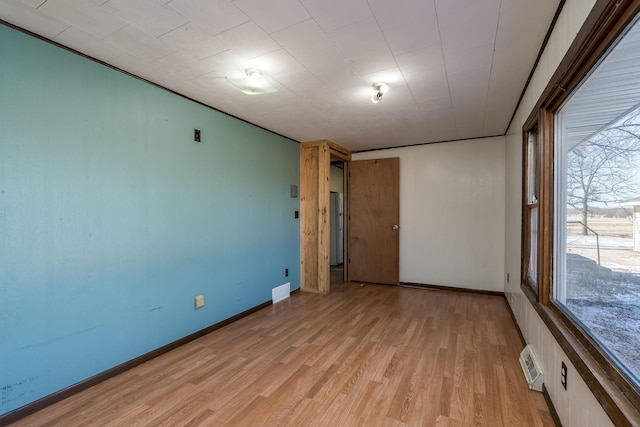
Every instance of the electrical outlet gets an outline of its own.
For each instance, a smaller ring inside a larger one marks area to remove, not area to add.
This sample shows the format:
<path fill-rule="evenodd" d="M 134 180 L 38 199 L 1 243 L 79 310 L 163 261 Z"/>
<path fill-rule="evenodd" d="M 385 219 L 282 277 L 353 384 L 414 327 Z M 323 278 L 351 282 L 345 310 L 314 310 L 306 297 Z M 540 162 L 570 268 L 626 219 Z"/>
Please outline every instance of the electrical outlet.
<path fill-rule="evenodd" d="M 561 383 L 565 390 L 567 389 L 567 367 L 565 363 L 563 362 L 561 362 Z"/>
<path fill-rule="evenodd" d="M 285 268 L 285 277 L 288 277 L 289 275 L 289 269 L 287 268 Z"/>

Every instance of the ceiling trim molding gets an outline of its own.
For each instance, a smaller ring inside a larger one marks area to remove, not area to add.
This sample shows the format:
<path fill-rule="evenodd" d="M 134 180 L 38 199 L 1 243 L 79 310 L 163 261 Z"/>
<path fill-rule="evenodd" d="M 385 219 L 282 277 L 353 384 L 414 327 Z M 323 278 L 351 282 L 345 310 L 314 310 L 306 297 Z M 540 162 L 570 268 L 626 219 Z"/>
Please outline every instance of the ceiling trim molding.
<path fill-rule="evenodd" d="M 300 144 L 300 141 L 284 135 L 251 122 L 247 120 L 221 110 L 197 100 L 141 77 L 93 57 L 40 35 L 8 22 L 4 20 L 0 19 L 0 24 L 42 41 L 99 64 L 126 75 L 185 99 L 217 112 L 233 118 L 273 134 Z"/>
<path fill-rule="evenodd" d="M 565 4 L 566 0 L 561 0 L 556 11 L 549 28 L 546 34 L 537 56 L 518 100 L 508 124 L 503 135 L 507 135 L 510 128 L 531 81 L 541 58 L 545 50 L 551 35 L 554 29 Z"/>
<path fill-rule="evenodd" d="M 398 146 L 393 146 L 377 148 L 373 149 L 361 150 L 352 151 L 352 154 L 378 151 L 404 148 L 408 148 L 420 146 L 438 144 L 458 142 L 466 141 L 479 140 L 499 137 L 500 139 L 506 135 L 504 134 L 497 134 L 495 135 L 486 136 L 478 137 L 473 137 L 457 139 L 446 140 L 430 142 L 419 143 L 413 144 L 409 144 Z"/>

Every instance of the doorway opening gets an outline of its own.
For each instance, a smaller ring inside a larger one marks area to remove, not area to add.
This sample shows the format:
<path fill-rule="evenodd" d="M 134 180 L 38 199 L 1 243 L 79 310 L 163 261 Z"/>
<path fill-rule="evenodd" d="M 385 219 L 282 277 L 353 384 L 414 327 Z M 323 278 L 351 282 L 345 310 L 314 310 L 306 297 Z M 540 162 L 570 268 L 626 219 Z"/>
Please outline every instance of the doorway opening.
<path fill-rule="evenodd" d="M 330 213 L 329 217 L 330 223 L 330 285 L 332 288 L 342 284 L 344 277 L 344 267 L 345 245 L 346 234 L 345 233 L 345 208 L 346 204 L 345 191 L 345 162 L 341 159 L 332 156 L 330 166 Z"/>

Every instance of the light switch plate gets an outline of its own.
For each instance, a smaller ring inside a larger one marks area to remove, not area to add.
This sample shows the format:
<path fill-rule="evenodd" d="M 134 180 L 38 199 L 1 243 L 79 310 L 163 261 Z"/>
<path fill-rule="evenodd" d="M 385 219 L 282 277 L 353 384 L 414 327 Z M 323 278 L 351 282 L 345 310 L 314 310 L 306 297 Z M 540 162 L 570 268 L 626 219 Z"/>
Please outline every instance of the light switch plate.
<path fill-rule="evenodd" d="M 197 309 L 198 309 L 204 306 L 204 296 L 202 295 L 196 295 L 194 299 L 194 308 Z"/>

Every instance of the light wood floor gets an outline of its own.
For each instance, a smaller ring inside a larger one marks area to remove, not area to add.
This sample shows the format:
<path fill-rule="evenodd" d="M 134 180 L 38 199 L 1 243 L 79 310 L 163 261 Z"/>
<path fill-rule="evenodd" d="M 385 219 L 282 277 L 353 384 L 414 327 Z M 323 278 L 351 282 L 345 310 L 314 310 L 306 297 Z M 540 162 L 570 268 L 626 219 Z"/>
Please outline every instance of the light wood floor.
<path fill-rule="evenodd" d="M 353 283 L 338 283 L 327 296 L 298 293 L 287 299 L 19 421 L 16 426 L 126 426 L 133 425 L 196 426 L 440 426 L 553 426 L 543 395 L 527 389 L 517 358 L 522 345 L 503 297 Z"/>

